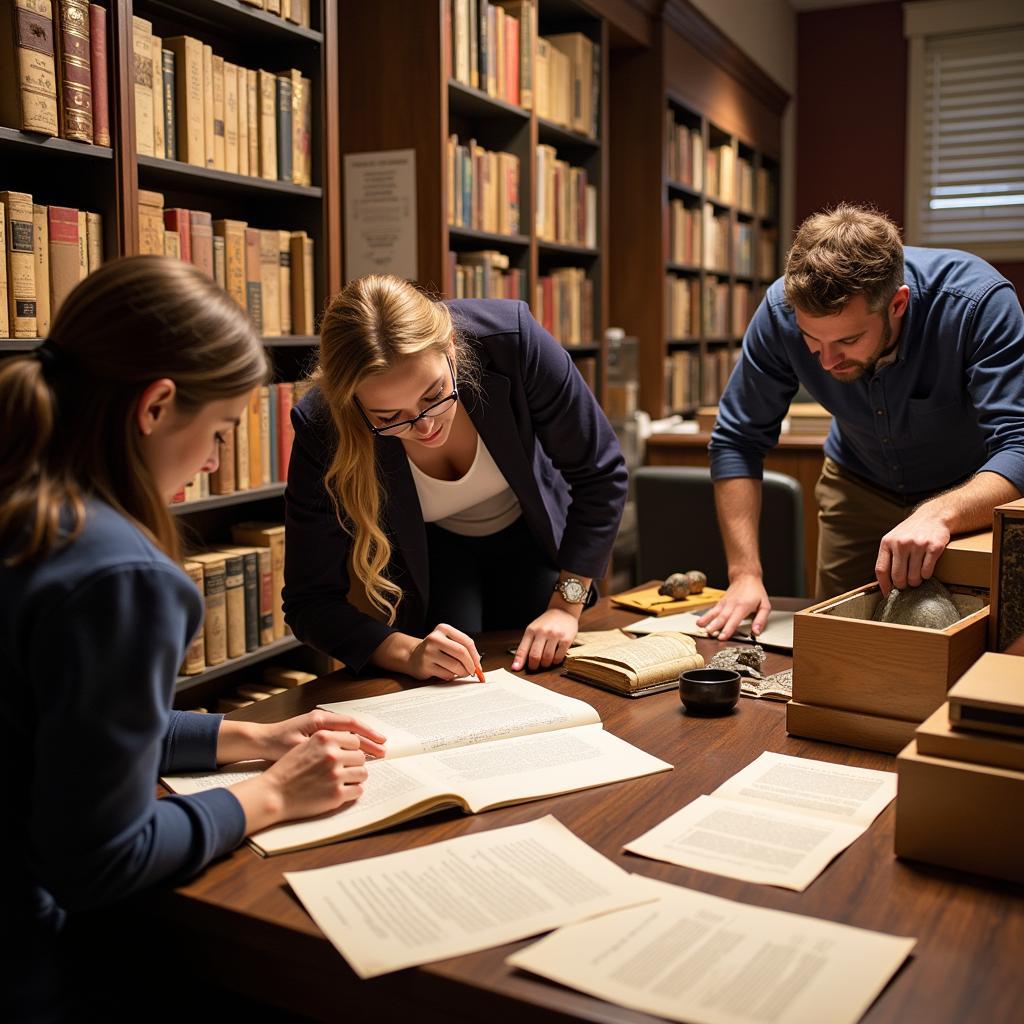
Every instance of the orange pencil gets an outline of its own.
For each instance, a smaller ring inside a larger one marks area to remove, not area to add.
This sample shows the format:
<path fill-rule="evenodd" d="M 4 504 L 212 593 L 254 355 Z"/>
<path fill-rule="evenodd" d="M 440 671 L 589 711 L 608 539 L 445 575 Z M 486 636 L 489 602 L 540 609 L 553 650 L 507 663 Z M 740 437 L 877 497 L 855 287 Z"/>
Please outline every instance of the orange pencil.
<path fill-rule="evenodd" d="M 478 663 L 475 669 L 475 673 L 480 683 L 485 683 L 486 681 L 485 675 L 481 665 Z"/>

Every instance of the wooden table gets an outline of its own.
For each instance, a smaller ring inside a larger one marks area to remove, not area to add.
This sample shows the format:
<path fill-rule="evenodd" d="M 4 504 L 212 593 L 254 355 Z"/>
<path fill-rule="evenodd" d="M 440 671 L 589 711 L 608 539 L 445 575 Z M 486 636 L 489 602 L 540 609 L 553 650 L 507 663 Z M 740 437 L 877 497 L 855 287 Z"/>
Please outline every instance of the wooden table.
<path fill-rule="evenodd" d="M 785 705 L 743 698 L 736 713 L 724 719 L 688 718 L 673 691 L 633 700 L 579 684 L 551 672 L 532 676 L 535 681 L 596 706 L 608 730 L 676 766 L 671 772 L 472 816 L 446 812 L 375 835 L 263 860 L 245 846 L 211 867 L 192 883 L 154 897 L 145 906 L 150 926 L 168 941 L 167 963 L 183 978 L 195 973 L 250 996 L 323 1021 L 349 1021 L 356 1012 L 375 1022 L 472 1021 L 651 1021 L 656 1018 L 620 1008 L 505 967 L 504 958 L 525 941 L 361 982 L 319 931 L 286 886 L 281 873 L 361 859 L 553 814 L 590 845 L 628 870 L 728 898 L 919 939 L 915 953 L 867 1013 L 869 1022 L 1019 1022 L 1024 1008 L 1024 889 L 896 860 L 893 854 L 894 805 L 885 810 L 877 821 L 803 893 L 746 883 L 625 854 L 620 847 L 693 799 L 710 792 L 765 750 L 893 771 L 894 758 L 785 736 Z M 380 679 L 352 681 L 335 674 L 235 713 L 232 717 L 266 722 L 306 711 L 319 703 L 398 690 L 400 682 Z M 511 634 L 494 634 L 480 644 L 485 668 L 508 667 Z M 585 629 L 610 628 L 636 619 L 602 601 L 584 617 Z M 774 672 L 790 664 L 787 657 L 771 654 L 766 669 Z M 706 658 L 721 646 L 712 640 L 697 642 Z M 779 608 L 798 607 L 808 602 L 778 601 Z"/>
<path fill-rule="evenodd" d="M 798 480 L 802 487 L 803 501 L 805 549 L 805 591 L 809 596 L 815 594 L 818 533 L 817 505 L 814 495 L 814 488 L 822 469 L 824 436 L 798 436 L 787 434 L 780 436 L 777 446 L 767 453 L 764 464 L 765 469 L 786 474 Z M 707 449 L 710 433 L 694 434 L 656 434 L 646 440 L 646 465 L 657 466 L 683 466 L 708 467 L 710 463 Z"/>

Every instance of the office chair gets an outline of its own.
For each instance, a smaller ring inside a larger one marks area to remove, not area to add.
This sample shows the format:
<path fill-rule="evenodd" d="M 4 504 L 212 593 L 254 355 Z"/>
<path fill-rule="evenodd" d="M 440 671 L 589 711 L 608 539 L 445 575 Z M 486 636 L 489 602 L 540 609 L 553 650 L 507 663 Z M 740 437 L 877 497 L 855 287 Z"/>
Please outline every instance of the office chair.
<path fill-rule="evenodd" d="M 724 590 L 728 582 L 726 555 L 717 523 L 710 470 L 702 467 L 640 467 L 634 474 L 637 516 L 637 581 L 663 578 L 675 571 L 704 570 L 710 585 Z M 760 528 L 760 549 L 766 590 L 773 596 L 805 596 L 802 490 L 800 483 L 788 475 L 766 470 L 763 477 Z"/>

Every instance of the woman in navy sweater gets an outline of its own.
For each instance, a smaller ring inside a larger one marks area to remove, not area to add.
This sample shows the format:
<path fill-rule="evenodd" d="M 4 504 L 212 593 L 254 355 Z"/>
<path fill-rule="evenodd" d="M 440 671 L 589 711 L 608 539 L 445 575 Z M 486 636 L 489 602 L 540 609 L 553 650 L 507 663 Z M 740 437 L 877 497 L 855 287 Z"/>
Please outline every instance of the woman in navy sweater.
<path fill-rule="evenodd" d="M 292 413 L 295 433 L 286 498 L 285 615 L 299 638 L 359 671 L 368 663 L 421 678 L 472 675 L 480 663 L 470 633 L 512 627 L 523 631 L 512 668 L 543 668 L 561 660 L 577 631 L 579 615 L 593 595 L 590 582 L 605 571 L 626 498 L 627 472 L 615 434 L 565 349 L 533 319 L 525 303 L 505 300 L 431 301 L 407 281 L 375 274 L 350 283 L 330 304 L 322 325 L 317 385 Z"/>
<path fill-rule="evenodd" d="M 156 883 L 183 880 L 257 830 L 286 819 L 329 811 L 359 796 L 366 754 L 381 754 L 383 738 L 349 718 L 317 712 L 281 723 L 260 725 L 171 710 L 175 679 L 189 642 L 201 624 L 203 605 L 196 588 L 177 565 L 178 541 L 167 502 L 198 471 L 216 469 L 219 434 L 238 421 L 250 391 L 267 377 L 265 354 L 245 314 L 211 281 L 188 263 L 143 256 L 105 264 L 72 292 L 54 320 L 50 337 L 33 355 L 6 360 L 0 369 L 0 674 L 8 830 L 2 849 L 0 912 L 4 936 L 3 1020 L 93 1019 L 68 977 L 78 955 L 66 945 L 77 915 L 113 903 Z M 160 772 L 198 770 L 252 757 L 276 762 L 258 779 L 188 797 L 154 798 Z M 124 984 L 124 969 L 113 965 L 111 990 Z"/>

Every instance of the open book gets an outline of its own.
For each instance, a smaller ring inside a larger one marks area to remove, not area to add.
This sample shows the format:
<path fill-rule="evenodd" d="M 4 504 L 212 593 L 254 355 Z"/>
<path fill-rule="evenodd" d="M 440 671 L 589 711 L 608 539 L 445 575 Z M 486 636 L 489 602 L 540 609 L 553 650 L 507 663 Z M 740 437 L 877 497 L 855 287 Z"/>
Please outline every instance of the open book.
<path fill-rule="evenodd" d="M 639 696 L 676 687 L 681 672 L 704 667 L 704 659 L 697 653 L 695 641 L 685 634 L 672 632 L 659 632 L 633 640 L 629 640 L 609 646 L 599 642 L 570 649 L 566 655 L 567 674 L 572 678 L 630 696 Z"/>
<path fill-rule="evenodd" d="M 249 838 L 256 851 L 266 855 L 330 843 L 375 831 L 452 805 L 471 813 L 670 770 L 672 766 L 604 731 L 598 714 L 591 706 L 499 670 L 487 673 L 487 683 L 450 683 L 421 686 L 373 697 L 322 705 L 327 710 L 353 715 L 387 736 L 387 758 L 369 761 L 363 797 L 335 812 L 271 827 Z M 265 762 L 244 762 L 214 773 L 174 776 L 161 779 L 170 791 L 186 794 L 232 785 L 267 768 Z"/>

